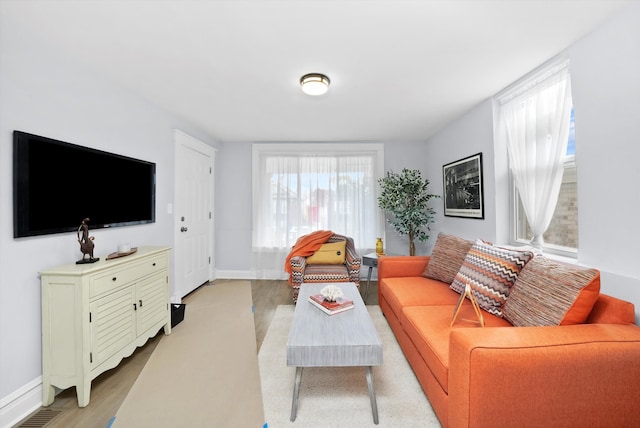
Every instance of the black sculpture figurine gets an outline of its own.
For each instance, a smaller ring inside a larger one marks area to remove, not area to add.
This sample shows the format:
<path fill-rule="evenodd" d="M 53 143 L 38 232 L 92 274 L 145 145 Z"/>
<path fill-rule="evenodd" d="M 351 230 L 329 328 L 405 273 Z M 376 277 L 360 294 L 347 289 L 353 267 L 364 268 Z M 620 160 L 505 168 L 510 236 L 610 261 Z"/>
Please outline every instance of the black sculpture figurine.
<path fill-rule="evenodd" d="M 88 218 L 84 218 L 82 222 L 77 231 L 77 236 L 80 247 L 80 249 L 83 254 L 83 258 L 75 263 L 80 264 L 92 263 L 97 262 L 99 258 L 93 258 L 94 242 L 93 244 L 94 237 L 89 235 L 88 221 L 89 223 L 90 219 Z M 86 257 L 90 257 L 87 259 Z"/>

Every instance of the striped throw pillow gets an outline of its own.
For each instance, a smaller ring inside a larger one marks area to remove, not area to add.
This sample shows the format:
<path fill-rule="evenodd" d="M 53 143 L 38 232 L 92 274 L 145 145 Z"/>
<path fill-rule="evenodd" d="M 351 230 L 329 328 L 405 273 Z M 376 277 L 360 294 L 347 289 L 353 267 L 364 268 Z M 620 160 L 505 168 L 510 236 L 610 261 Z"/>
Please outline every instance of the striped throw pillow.
<path fill-rule="evenodd" d="M 503 309 L 503 317 L 515 326 L 548 326 L 567 325 L 584 323 L 598 298 L 600 289 L 600 274 L 598 270 L 583 268 L 554 261 L 541 256 L 536 256 L 521 272 Z"/>
<path fill-rule="evenodd" d="M 506 249 L 486 243 L 477 239 L 469 251 L 459 271 L 450 287 L 458 293 L 463 293 L 466 285 L 469 284 L 472 292 L 480 307 L 490 313 L 500 317 L 502 316 L 501 308 L 505 303 L 520 272 L 533 256 L 532 252 Z"/>
<path fill-rule="evenodd" d="M 426 268 L 421 276 L 438 280 L 451 285 L 461 266 L 468 252 L 473 245 L 473 241 L 469 241 L 455 236 L 439 233 L 430 258 Z"/>

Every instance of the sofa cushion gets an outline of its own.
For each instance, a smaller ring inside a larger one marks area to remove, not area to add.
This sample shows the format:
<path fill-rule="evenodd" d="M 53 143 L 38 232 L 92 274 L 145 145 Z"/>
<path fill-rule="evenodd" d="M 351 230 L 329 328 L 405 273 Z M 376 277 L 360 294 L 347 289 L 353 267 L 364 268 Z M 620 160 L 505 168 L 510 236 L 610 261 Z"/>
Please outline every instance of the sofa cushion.
<path fill-rule="evenodd" d="M 585 323 L 596 324 L 594 323 L 611 324 L 624 324 L 635 325 L 635 307 L 633 303 L 626 301 L 601 293 L 600 293 Z"/>
<path fill-rule="evenodd" d="M 462 264 L 468 252 L 475 242 L 469 241 L 455 236 L 439 233 L 428 264 L 423 272 L 423 276 L 429 278 L 439 280 L 448 284 L 452 283 Z"/>
<path fill-rule="evenodd" d="M 323 244 L 313 255 L 307 257 L 306 262 L 308 264 L 344 264 L 345 258 L 346 240 L 328 243 Z"/>
<path fill-rule="evenodd" d="M 552 326 L 584 323 L 591 311 L 599 295 L 600 285 L 600 273 L 595 269 L 588 269 L 551 260 L 542 256 L 537 256 L 525 266 L 521 272 L 503 309 L 503 316 L 515 326 Z"/>
<path fill-rule="evenodd" d="M 459 296 L 451 290 L 446 285 L 439 281 L 421 277 L 405 277 L 403 278 L 385 278 L 380 281 L 379 285 L 380 293 L 392 308 L 395 313 L 399 313 L 403 307 L 410 306 L 441 305 L 455 305 Z"/>
<path fill-rule="evenodd" d="M 315 283 L 324 282 L 349 282 L 350 280 L 349 272 L 345 264 L 336 264 L 332 265 L 326 264 L 328 265 L 306 265 L 302 282 L 311 282 Z"/>
<path fill-rule="evenodd" d="M 497 316 L 502 316 L 501 309 L 509 296 L 511 288 L 514 284 L 521 270 L 534 255 L 529 251 L 520 251 L 503 248 L 486 243 L 477 239 L 465 258 L 465 259 L 451 286 L 453 290 L 459 293 L 463 293 L 466 285 L 469 284 L 472 292 L 481 308 Z"/>
<path fill-rule="evenodd" d="M 464 302 L 459 317 L 459 321 L 454 328 L 450 326 L 451 318 L 455 305 L 427 306 L 415 306 L 403 308 L 399 316 L 402 326 L 409 337 L 444 391 L 448 393 L 449 355 L 449 335 L 451 331 L 460 328 L 481 328 L 476 321 L 476 317 L 470 302 Z M 489 314 L 485 314 L 485 327 L 508 327 L 513 328 L 506 320 Z M 460 296 L 448 290 L 454 296 Z"/>

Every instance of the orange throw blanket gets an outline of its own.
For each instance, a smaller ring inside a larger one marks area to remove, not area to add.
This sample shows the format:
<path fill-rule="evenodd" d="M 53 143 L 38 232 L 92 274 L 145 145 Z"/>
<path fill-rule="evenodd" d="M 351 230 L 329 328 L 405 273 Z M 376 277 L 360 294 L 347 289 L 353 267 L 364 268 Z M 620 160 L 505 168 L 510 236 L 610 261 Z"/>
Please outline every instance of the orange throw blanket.
<path fill-rule="evenodd" d="M 289 282 L 291 285 L 291 268 L 290 261 L 293 256 L 301 256 L 306 257 L 315 253 L 333 234 L 333 232 L 328 230 L 319 230 L 303 236 L 299 237 L 286 258 L 284 269 L 289 275 Z"/>

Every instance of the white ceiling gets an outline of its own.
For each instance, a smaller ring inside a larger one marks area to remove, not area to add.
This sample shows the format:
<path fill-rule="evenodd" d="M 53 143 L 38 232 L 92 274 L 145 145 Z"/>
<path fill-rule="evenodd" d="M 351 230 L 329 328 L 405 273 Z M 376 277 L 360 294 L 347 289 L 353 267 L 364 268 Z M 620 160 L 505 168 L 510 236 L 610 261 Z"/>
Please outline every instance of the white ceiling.
<path fill-rule="evenodd" d="M 0 13 L 82 61 L 94 70 L 195 124 L 219 141 L 392 141 L 425 140 L 454 119 L 589 33 L 630 1 L 602 0 L 475 1 L 471 0 L 407 1 L 334 1 L 92 0 L 1 0 Z M 332 81 L 329 93 L 319 97 L 306 96 L 299 90 L 298 79 L 309 71 L 326 73 Z"/>

